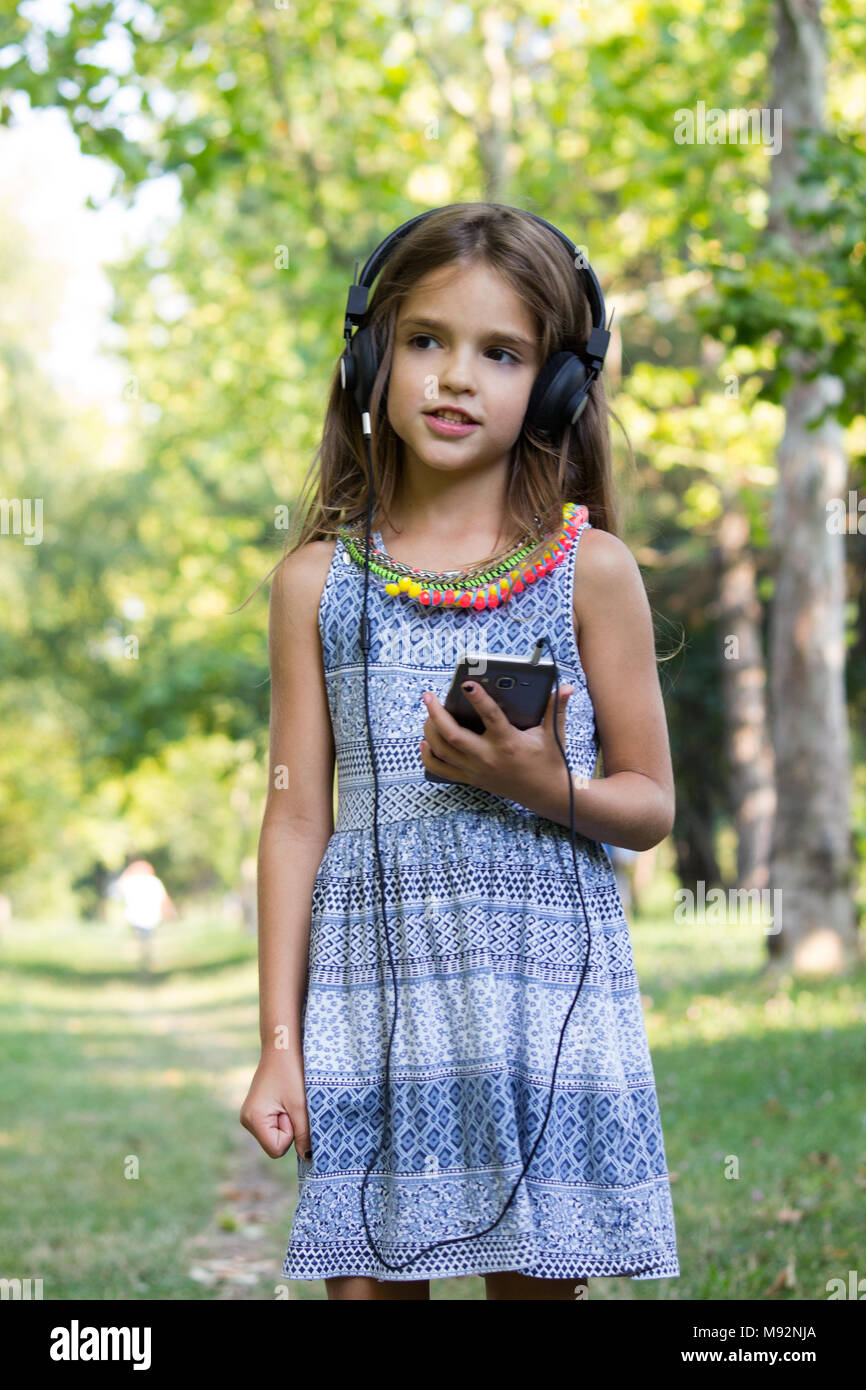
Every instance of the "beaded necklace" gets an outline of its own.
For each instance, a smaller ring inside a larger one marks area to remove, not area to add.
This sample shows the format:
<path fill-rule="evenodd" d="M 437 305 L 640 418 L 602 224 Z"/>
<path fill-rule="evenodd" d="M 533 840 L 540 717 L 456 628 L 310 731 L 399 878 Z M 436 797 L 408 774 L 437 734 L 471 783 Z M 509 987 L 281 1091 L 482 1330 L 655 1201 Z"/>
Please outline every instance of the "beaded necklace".
<path fill-rule="evenodd" d="M 485 563 L 478 563 L 459 569 L 440 572 L 411 566 L 373 545 L 372 554 L 381 558 L 381 563 L 399 576 L 407 575 L 411 578 L 422 581 L 446 579 L 465 588 L 484 577 L 504 570 L 513 565 L 541 544 L 543 536 L 528 533 L 517 546 L 500 552 Z M 364 550 L 363 539 L 352 536 L 361 555 Z M 540 518 L 535 517 L 536 524 L 540 526 Z"/>
<path fill-rule="evenodd" d="M 413 598 L 423 605 L 483 608 L 494 608 L 507 602 L 545 574 L 550 572 L 567 556 L 578 528 L 589 518 L 586 505 L 567 503 L 563 506 L 563 525 L 557 538 L 534 565 L 523 565 L 523 560 L 537 547 L 538 542 L 521 546 L 518 550 L 480 574 L 451 579 L 458 571 L 438 573 L 413 569 L 396 561 L 381 549 L 371 546 L 370 572 L 378 577 L 389 595 Z M 363 567 L 366 563 L 364 545 L 342 527 L 339 536 L 352 560 Z"/>

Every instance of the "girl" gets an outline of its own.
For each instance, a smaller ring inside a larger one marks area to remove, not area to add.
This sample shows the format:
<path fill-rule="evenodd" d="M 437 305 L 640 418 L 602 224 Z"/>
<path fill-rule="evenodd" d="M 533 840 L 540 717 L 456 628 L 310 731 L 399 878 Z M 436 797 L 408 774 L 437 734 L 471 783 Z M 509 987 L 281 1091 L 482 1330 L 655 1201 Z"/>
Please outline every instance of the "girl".
<path fill-rule="evenodd" d="M 364 571 L 368 468 L 357 405 L 335 375 L 313 478 L 316 496 L 277 571 L 270 602 L 271 775 L 259 849 L 260 1016 L 262 1056 L 239 1118 L 272 1158 L 296 1148 L 300 1194 L 282 1272 L 292 1279 L 325 1279 L 328 1299 L 429 1299 L 429 1278 L 483 1274 L 488 1300 L 583 1298 L 591 1275 L 657 1279 L 679 1275 L 673 1212 L 656 1091 L 627 924 L 604 842 L 641 850 L 657 844 L 673 827 L 674 787 L 649 606 L 636 562 L 618 538 L 606 399 L 599 377 L 577 422 L 551 442 L 524 422 L 533 382 L 551 353 L 585 346 L 592 317 L 579 277 L 556 234 L 517 209 L 480 202 L 438 209 L 406 234 L 383 267 L 366 315 L 382 351 L 370 407 L 376 508 L 369 575 Z M 458 658 L 468 652 L 526 653 L 548 635 L 564 680 L 539 727 L 519 732 L 476 680 L 469 696 L 486 727 L 483 736 L 460 727 L 442 705 Z M 369 708 L 380 788 L 375 828 L 359 627 L 366 576 L 369 622 Z M 454 599 L 499 563 L 513 587 L 507 603 L 482 609 Z M 399 997 L 396 1021 L 375 854 L 378 839 Z M 577 853 L 589 923 L 580 905 L 569 831 L 569 779 L 573 785 Z M 440 606 L 423 605 L 420 584 L 401 570 L 447 591 Z M 584 967 L 585 979 L 564 1033 L 549 1113 L 551 1077 L 567 1012 Z M 385 1096 L 385 1053 L 393 1027 L 391 1072 Z M 336 761 L 339 796 L 335 829 L 332 786 Z M 433 415 L 470 417 L 456 427 Z M 600 741 L 605 776 L 594 778 Z M 372 1162 L 363 1211 L 360 1188 Z"/>

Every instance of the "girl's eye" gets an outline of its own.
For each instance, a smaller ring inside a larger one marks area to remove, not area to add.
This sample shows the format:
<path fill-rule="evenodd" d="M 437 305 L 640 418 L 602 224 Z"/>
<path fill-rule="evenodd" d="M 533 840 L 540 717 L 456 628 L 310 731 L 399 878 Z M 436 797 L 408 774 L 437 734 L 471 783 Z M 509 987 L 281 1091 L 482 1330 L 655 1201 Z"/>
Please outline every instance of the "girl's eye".
<path fill-rule="evenodd" d="M 501 348 L 493 348 L 489 351 L 500 353 L 505 353 L 511 360 L 516 362 L 520 360 L 512 353 L 508 350 Z"/>
<path fill-rule="evenodd" d="M 430 334 L 415 334 L 408 341 L 408 346 L 415 346 L 419 341 L 426 341 L 437 342 Z M 519 361 L 516 355 L 504 348 L 492 348 L 487 351 L 498 353 L 505 353 L 508 358 L 515 362 Z"/>

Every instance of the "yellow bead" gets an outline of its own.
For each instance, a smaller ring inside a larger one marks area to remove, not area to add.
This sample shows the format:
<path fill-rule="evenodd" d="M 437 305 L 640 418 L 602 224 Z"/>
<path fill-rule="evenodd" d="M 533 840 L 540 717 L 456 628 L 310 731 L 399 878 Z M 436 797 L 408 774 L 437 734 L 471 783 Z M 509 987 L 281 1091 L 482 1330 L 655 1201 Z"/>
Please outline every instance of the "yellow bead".
<path fill-rule="evenodd" d="M 409 594 L 413 597 L 416 597 L 420 593 L 423 586 L 417 582 L 410 582 L 408 590 Z"/>
<path fill-rule="evenodd" d="M 390 595 L 397 596 L 400 591 L 399 586 L 395 583 L 388 583 L 384 586 L 386 590 Z"/>
<path fill-rule="evenodd" d="M 413 581 L 407 576 L 403 576 L 398 580 L 400 590 L 405 591 L 409 590 Z"/>

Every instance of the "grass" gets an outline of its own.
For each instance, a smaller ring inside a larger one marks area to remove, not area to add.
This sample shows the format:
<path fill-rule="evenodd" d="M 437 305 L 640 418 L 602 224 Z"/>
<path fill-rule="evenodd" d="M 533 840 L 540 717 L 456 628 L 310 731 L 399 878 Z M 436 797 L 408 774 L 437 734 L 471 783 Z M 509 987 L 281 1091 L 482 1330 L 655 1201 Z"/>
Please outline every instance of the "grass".
<path fill-rule="evenodd" d="M 284 1161 L 271 1161 L 236 1119 L 258 1058 L 255 940 L 210 916 L 191 914 L 161 931 L 152 980 L 137 977 L 135 942 L 123 924 L 21 923 L 4 930 L 0 1010 L 4 1057 L 0 1227 L 4 1234 L 3 1277 L 42 1278 L 45 1299 L 325 1299 L 322 1281 L 286 1282 L 279 1271 L 297 1195 L 293 1151 Z M 671 1175 L 681 1269 L 680 1279 L 635 1282 L 626 1278 L 590 1280 L 591 1300 L 824 1300 L 829 1280 L 862 1277 L 862 1213 L 866 1176 L 866 1110 L 862 1089 L 864 973 L 813 983 L 761 975 L 766 940 L 758 927 L 684 927 L 670 922 L 670 885 L 661 880 L 631 924 Z M 445 1301 L 483 1300 L 482 1278 L 432 1281 L 432 1298 Z"/>

